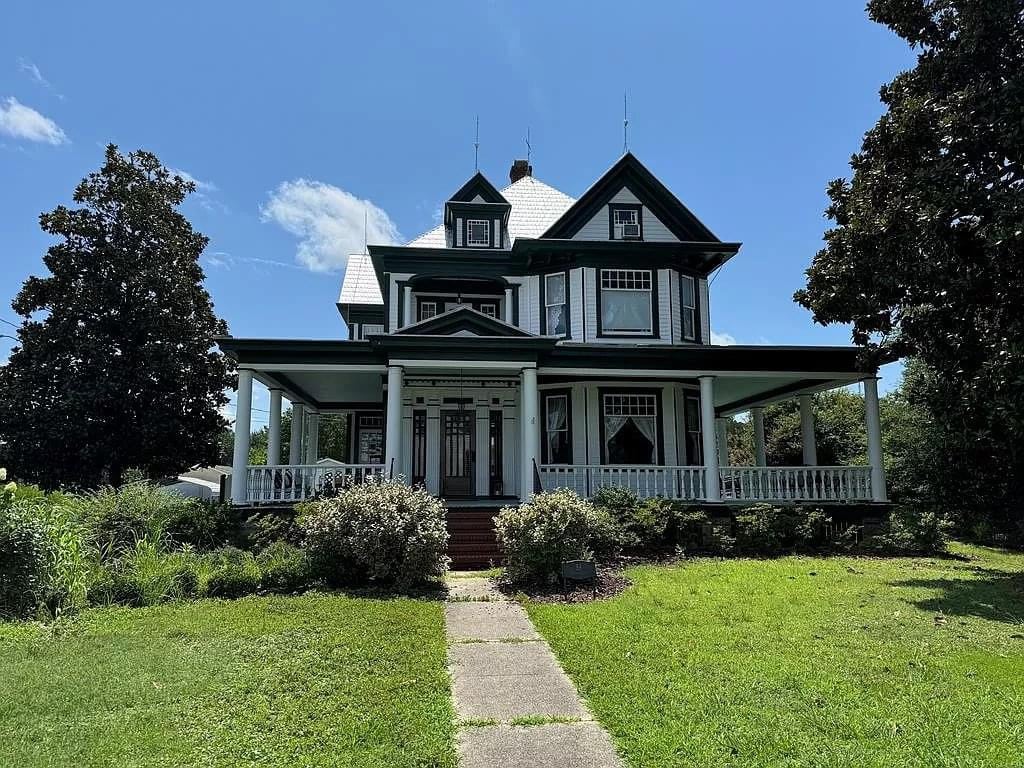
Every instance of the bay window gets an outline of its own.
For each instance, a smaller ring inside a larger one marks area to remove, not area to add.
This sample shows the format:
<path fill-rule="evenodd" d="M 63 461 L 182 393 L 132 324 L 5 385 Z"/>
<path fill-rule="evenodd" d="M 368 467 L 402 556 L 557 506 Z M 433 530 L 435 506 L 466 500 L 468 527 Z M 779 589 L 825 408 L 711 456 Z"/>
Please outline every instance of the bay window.
<path fill-rule="evenodd" d="M 600 332 L 605 335 L 617 335 L 650 336 L 654 334 L 653 290 L 653 274 L 651 270 L 601 269 L 600 274 Z"/>

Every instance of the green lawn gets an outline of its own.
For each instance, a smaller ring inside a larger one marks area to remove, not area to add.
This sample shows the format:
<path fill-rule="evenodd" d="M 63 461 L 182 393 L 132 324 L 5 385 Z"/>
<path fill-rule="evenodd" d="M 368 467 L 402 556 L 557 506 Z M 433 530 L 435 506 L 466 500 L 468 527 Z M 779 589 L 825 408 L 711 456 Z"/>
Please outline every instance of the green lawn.
<path fill-rule="evenodd" d="M 631 766 L 879 766 L 1023 766 L 1024 755 L 1024 556 L 959 546 L 955 550 L 971 560 L 925 559 L 786 558 L 775 561 L 699 560 L 676 567 L 639 567 L 629 573 L 636 585 L 614 600 L 577 606 L 530 604 L 527 610 L 599 718 L 610 731 Z"/>
<path fill-rule="evenodd" d="M 0 766 L 46 766 L 454 766 L 453 731 L 440 603 L 410 600 L 370 600 L 327 595 L 310 595 L 296 598 L 250 598 L 232 602 L 204 601 L 146 609 L 96 609 L 51 629 L 32 625 L 0 625 Z"/>

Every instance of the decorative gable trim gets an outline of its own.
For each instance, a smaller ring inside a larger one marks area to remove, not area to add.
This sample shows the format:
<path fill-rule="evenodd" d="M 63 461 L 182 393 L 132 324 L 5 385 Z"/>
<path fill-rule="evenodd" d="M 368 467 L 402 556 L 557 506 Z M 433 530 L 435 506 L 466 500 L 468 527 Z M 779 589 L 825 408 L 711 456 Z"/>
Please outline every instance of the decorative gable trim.
<path fill-rule="evenodd" d="M 392 335 L 431 335 L 464 336 L 468 335 L 492 337 L 532 337 L 533 335 L 519 328 L 484 314 L 466 305 L 462 305 L 427 319 L 414 323 L 397 331 Z"/>
<path fill-rule="evenodd" d="M 509 204 L 502 194 L 487 179 L 483 174 L 478 171 L 457 191 L 449 198 L 449 202 L 461 202 L 470 203 L 477 202 Z"/>
<path fill-rule="evenodd" d="M 556 221 L 548 229 L 540 238 L 570 239 L 597 214 L 612 202 L 612 198 L 624 187 L 628 187 L 645 208 L 649 209 L 680 241 L 701 242 L 720 242 L 716 236 L 669 190 L 631 153 L 627 152 Z"/>

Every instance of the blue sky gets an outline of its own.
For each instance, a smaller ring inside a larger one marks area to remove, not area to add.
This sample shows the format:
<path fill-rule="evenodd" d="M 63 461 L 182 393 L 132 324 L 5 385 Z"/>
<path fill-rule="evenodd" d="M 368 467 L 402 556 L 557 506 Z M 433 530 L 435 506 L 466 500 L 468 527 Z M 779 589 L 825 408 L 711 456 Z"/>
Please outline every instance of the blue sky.
<path fill-rule="evenodd" d="M 335 304 L 346 252 L 362 245 L 363 211 L 368 209 L 372 240 L 412 238 L 433 225 L 441 204 L 473 171 L 473 120 L 480 115 L 480 168 L 501 188 L 513 158 L 524 156 L 527 128 L 532 136 L 534 175 L 576 197 L 622 152 L 622 94 L 629 91 L 630 149 L 719 236 L 745 243 L 711 288 L 714 332 L 742 343 L 844 344 L 850 339 L 845 327 L 821 328 L 791 298 L 822 239 L 826 181 L 848 174 L 848 158 L 882 110 L 877 88 L 914 63 L 910 49 L 890 32 L 868 20 L 860 3 L 807 1 L 783 3 L 491 3 L 140 3 L 13 4 L 0 28 L 0 240 L 0 319 L 15 321 L 8 304 L 27 275 L 40 272 L 48 238 L 38 229 L 38 214 L 68 200 L 77 180 L 101 164 L 104 144 L 114 142 L 125 151 L 143 147 L 200 182 L 200 192 L 185 204 L 185 213 L 211 240 L 204 262 L 217 310 L 238 336 L 329 338 L 345 333 Z M 12 342 L 0 337 L 0 357 Z M 895 383 L 890 369 L 882 386 Z"/>

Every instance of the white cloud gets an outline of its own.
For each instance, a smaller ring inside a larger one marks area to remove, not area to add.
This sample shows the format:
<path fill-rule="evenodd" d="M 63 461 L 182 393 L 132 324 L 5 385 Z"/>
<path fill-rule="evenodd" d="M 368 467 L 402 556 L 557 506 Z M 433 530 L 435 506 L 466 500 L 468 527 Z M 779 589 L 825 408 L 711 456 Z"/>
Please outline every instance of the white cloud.
<path fill-rule="evenodd" d="M 8 97 L 0 106 L 0 132 L 17 139 L 48 143 L 52 145 L 60 145 L 69 141 L 63 130 L 52 120 L 44 116 L 35 110 L 22 104 L 13 97 Z"/>
<path fill-rule="evenodd" d="M 711 345 L 721 345 L 725 346 L 738 344 L 735 337 L 728 333 L 719 333 L 713 330 L 711 332 Z"/>
<path fill-rule="evenodd" d="M 240 264 L 248 264 L 258 266 L 301 270 L 305 267 L 292 263 L 250 256 L 239 256 L 223 251 L 213 251 L 203 254 L 202 260 L 208 268 L 229 270 Z"/>
<path fill-rule="evenodd" d="M 26 73 L 34 82 L 47 88 L 51 87 L 50 83 L 42 74 L 38 67 L 31 61 L 24 58 L 18 58 L 18 64 L 19 70 Z"/>
<path fill-rule="evenodd" d="M 262 220 L 274 222 L 299 239 L 296 255 L 297 262 L 316 273 L 344 269 L 349 254 L 363 252 L 365 219 L 366 242 L 370 244 L 396 244 L 400 239 L 400 234 L 387 213 L 369 201 L 360 199 L 338 187 L 321 182 L 303 179 L 281 183 L 261 210 Z"/>
<path fill-rule="evenodd" d="M 184 181 L 194 183 L 198 192 L 215 192 L 219 188 L 212 182 L 198 179 L 186 171 L 168 166 L 167 169 L 170 174 L 180 176 Z"/>

